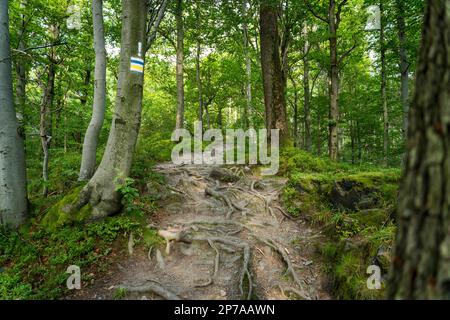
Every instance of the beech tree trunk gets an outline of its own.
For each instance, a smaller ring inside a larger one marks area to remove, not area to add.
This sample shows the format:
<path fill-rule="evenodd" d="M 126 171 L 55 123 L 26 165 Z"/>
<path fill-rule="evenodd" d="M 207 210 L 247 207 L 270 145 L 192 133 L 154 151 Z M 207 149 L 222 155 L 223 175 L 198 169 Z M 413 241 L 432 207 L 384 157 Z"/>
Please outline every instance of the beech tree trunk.
<path fill-rule="evenodd" d="M 397 24 L 399 43 L 399 51 L 400 61 L 399 65 L 401 78 L 401 99 L 403 111 L 403 129 L 404 137 L 407 137 L 408 118 L 409 106 L 409 67 L 407 49 L 406 25 L 404 16 L 405 12 L 405 6 L 403 0 L 396 0 L 397 14 Z"/>
<path fill-rule="evenodd" d="M 329 11 L 329 28 L 330 58 L 330 68 L 329 73 L 330 83 L 329 96 L 330 100 L 329 119 L 329 155 L 331 160 L 336 161 L 338 160 L 339 144 L 338 132 L 339 112 L 339 106 L 338 102 L 339 94 L 339 78 L 338 59 L 337 36 L 337 32 L 339 24 L 336 18 L 336 0 L 330 0 Z"/>
<path fill-rule="evenodd" d="M 248 18 L 247 14 L 247 10 L 248 0 L 243 0 L 243 12 L 244 20 L 243 27 L 244 45 L 244 49 L 246 72 L 246 86 L 245 90 L 246 96 L 246 108 L 244 114 L 245 128 L 249 127 L 253 128 L 253 117 L 252 96 L 251 79 L 252 75 L 251 64 L 251 60 L 249 48 L 249 37 L 247 20 Z"/>
<path fill-rule="evenodd" d="M 410 111 L 408 133 L 408 147 L 405 172 L 400 190 L 398 206 L 398 225 L 392 266 L 388 284 L 388 299 L 450 299 L 450 165 L 450 50 L 450 13 L 448 0 L 428 0 L 424 20 L 423 36 L 417 73 L 416 92 Z"/>
<path fill-rule="evenodd" d="M 183 11 L 183 0 L 177 0 L 176 13 L 177 38 L 176 59 L 176 71 L 177 93 L 177 106 L 176 125 L 176 129 L 180 129 L 184 127 L 184 34 Z"/>
<path fill-rule="evenodd" d="M 310 88 L 309 63 L 308 53 L 309 49 L 309 43 L 306 39 L 305 41 L 303 62 L 304 68 L 303 76 L 304 94 L 304 116 L 305 138 L 305 149 L 310 152 L 312 147 L 311 134 L 311 121 L 310 108 L 311 92 Z M 308 29 L 306 24 L 304 30 L 305 40 L 308 36 Z"/>
<path fill-rule="evenodd" d="M 198 0 L 196 2 L 196 10 L 197 28 L 196 51 L 196 77 L 198 93 L 198 121 L 202 122 L 203 120 L 203 98 L 202 81 L 201 74 L 200 57 L 201 53 L 200 32 L 200 25 L 201 27 L 200 20 L 200 5 Z"/>
<path fill-rule="evenodd" d="M 27 215 L 27 205 L 25 156 L 23 140 L 17 119 L 13 101 L 12 75 L 9 28 L 8 0 L 0 0 L 0 225 L 15 228 L 19 227 L 26 219 Z"/>
<path fill-rule="evenodd" d="M 117 190 L 117 186 L 130 173 L 134 151 L 141 122 L 143 87 L 144 78 L 142 73 L 130 70 L 131 57 L 139 57 L 139 48 L 142 48 L 141 58 L 144 59 L 145 52 L 144 48 L 147 48 L 146 40 L 147 2 L 139 0 L 122 0 L 122 23 L 119 74 L 115 110 L 105 151 L 101 162 L 95 174 L 81 192 L 78 203 L 68 211 L 75 211 L 89 203 L 92 209 L 91 219 L 99 219 L 118 212 L 122 209 L 120 194 Z"/>
<path fill-rule="evenodd" d="M 387 98 L 387 83 L 386 60 L 386 47 L 385 38 L 384 7 L 383 0 L 380 0 L 380 18 L 381 22 L 380 35 L 381 64 L 381 96 L 382 100 L 383 120 L 383 161 L 385 166 L 389 165 L 388 164 L 389 152 L 390 139 L 389 141 L 389 116 Z"/>
<path fill-rule="evenodd" d="M 79 178 L 81 182 L 91 178 L 95 171 L 97 146 L 99 137 L 104 120 L 105 115 L 106 97 L 106 56 L 105 41 L 103 21 L 103 0 L 92 0 L 92 9 L 94 36 L 95 62 L 94 83 L 94 98 L 92 115 L 91 120 L 86 132 L 83 145 L 83 150 Z"/>
<path fill-rule="evenodd" d="M 283 74 L 281 62 L 279 44 L 280 42 L 277 23 L 278 9 L 277 4 L 270 0 L 263 0 L 260 5 L 260 31 L 261 61 L 263 80 L 265 109 L 266 125 L 267 129 L 280 129 L 280 145 L 286 145 L 289 141 L 289 133 L 287 121 L 286 106 Z"/>
<path fill-rule="evenodd" d="M 53 103 L 54 97 L 55 78 L 56 70 L 56 65 L 54 53 L 54 49 L 52 46 L 50 57 L 50 61 L 48 66 L 47 79 L 46 85 L 44 86 L 44 90 L 42 99 L 40 107 L 40 135 L 41 145 L 43 153 L 42 170 L 42 176 L 44 183 L 43 192 L 43 196 L 47 198 L 48 192 L 49 161 L 49 153 L 50 145 L 52 138 L 51 128 L 52 124 L 52 116 L 51 111 Z"/>
<path fill-rule="evenodd" d="M 16 103 L 17 115 L 24 131 L 24 139 L 26 138 L 26 134 L 25 130 L 27 122 L 26 119 L 26 89 L 28 74 L 28 57 L 23 53 L 26 48 L 26 42 L 27 38 L 26 29 L 26 18 L 24 14 L 20 14 L 20 32 L 18 45 L 19 57 L 15 60 L 16 81 Z M 22 0 L 20 3 L 20 9 L 24 10 L 28 1 Z"/>

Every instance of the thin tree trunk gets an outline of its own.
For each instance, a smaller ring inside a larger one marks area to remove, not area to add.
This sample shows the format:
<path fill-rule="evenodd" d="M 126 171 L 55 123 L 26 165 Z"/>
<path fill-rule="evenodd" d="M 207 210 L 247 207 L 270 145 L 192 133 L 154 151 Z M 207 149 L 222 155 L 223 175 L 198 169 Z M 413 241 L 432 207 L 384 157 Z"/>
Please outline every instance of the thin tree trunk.
<path fill-rule="evenodd" d="M 385 166 L 389 165 L 388 164 L 389 154 L 389 147 L 390 143 L 389 138 L 389 118 L 387 98 L 387 82 L 386 59 L 386 50 L 385 35 L 384 12 L 384 7 L 383 0 L 381 0 L 380 5 L 381 24 L 380 33 L 381 60 L 381 92 L 383 115 L 383 161 Z"/>
<path fill-rule="evenodd" d="M 176 61 L 176 71 L 177 93 L 177 106 L 176 125 L 176 129 L 180 129 L 184 127 L 184 36 L 183 13 L 183 0 L 177 0 L 176 15 L 177 36 Z"/>
<path fill-rule="evenodd" d="M 398 206 L 398 224 L 392 265 L 388 285 L 388 299 L 450 299 L 450 183 L 450 130 L 450 119 L 449 115 L 450 105 L 450 12 L 447 0 L 428 0 L 425 13 L 423 35 L 417 74 L 415 97 L 410 110 L 408 133 L 408 146 L 405 171 L 400 190 Z"/>
<path fill-rule="evenodd" d="M 403 129 L 404 137 L 406 140 L 407 134 L 408 121 L 409 103 L 409 67 L 407 49 L 406 25 L 404 16 L 405 12 L 405 8 L 403 0 L 396 0 L 397 14 L 397 24 L 399 43 L 399 49 L 400 63 L 399 63 L 401 79 L 401 98 L 403 113 Z"/>
<path fill-rule="evenodd" d="M 40 107 L 40 133 L 41 145 L 43 153 L 42 172 L 42 176 L 44 183 L 43 192 L 43 196 L 47 197 L 48 193 L 49 161 L 49 153 L 50 143 L 52 139 L 51 129 L 52 123 L 52 118 L 51 109 L 53 104 L 54 96 L 54 90 L 56 67 L 53 52 L 54 48 L 51 48 L 51 52 L 50 62 L 48 66 L 47 82 L 44 88 L 44 91 Z"/>
<path fill-rule="evenodd" d="M 308 59 L 309 44 L 308 40 L 305 41 L 303 62 L 304 68 L 303 78 L 304 90 L 304 116 L 305 138 L 305 149 L 310 152 L 312 144 L 311 139 L 311 122 L 310 107 L 311 93 L 309 79 L 310 79 L 309 74 L 309 57 Z M 305 24 L 304 32 L 305 39 L 309 38 L 308 37 L 308 28 Z"/>
<path fill-rule="evenodd" d="M 27 215 L 27 204 L 25 154 L 24 150 L 23 137 L 20 132 L 13 101 L 12 75 L 9 28 L 8 0 L 0 0 L 0 110 L 0 225 L 16 228 L 20 226 L 26 219 Z"/>
<path fill-rule="evenodd" d="M 260 6 L 260 31 L 261 61 L 263 80 L 266 121 L 267 129 L 280 129 L 280 144 L 285 145 L 289 143 L 289 133 L 287 120 L 283 72 L 280 57 L 280 52 L 279 45 L 280 41 L 278 31 L 277 21 L 278 11 L 277 5 L 268 0 L 264 0 Z"/>
<path fill-rule="evenodd" d="M 339 109 L 338 98 L 339 100 L 339 80 L 338 59 L 337 36 L 337 32 L 339 24 L 337 23 L 336 14 L 336 0 L 330 0 L 329 11 L 329 32 L 330 36 L 329 40 L 330 44 L 330 85 L 329 94 L 330 98 L 329 121 L 329 155 L 331 160 L 336 161 L 338 160 L 338 153 L 339 151 L 338 146 L 339 142 L 338 135 Z"/>
<path fill-rule="evenodd" d="M 244 45 L 244 49 L 246 72 L 246 102 L 245 117 L 244 115 L 245 121 L 245 128 L 249 127 L 253 128 L 253 114 L 252 99 L 251 80 L 252 76 L 251 65 L 251 59 L 249 49 L 249 37 L 247 19 L 247 10 L 248 0 L 243 0 L 243 12 L 244 20 L 243 27 Z"/>
<path fill-rule="evenodd" d="M 201 52 L 200 33 L 200 6 L 198 0 L 196 2 L 197 9 L 196 7 L 197 28 L 196 51 L 196 77 L 198 93 L 198 121 L 202 122 L 203 120 L 203 101 L 202 82 L 201 75 L 200 58 Z"/>
<path fill-rule="evenodd" d="M 26 105 L 26 89 L 28 74 L 28 70 L 27 66 L 28 62 L 26 55 L 21 55 L 17 60 L 16 58 L 15 67 L 16 75 L 17 79 L 16 86 L 16 102 L 17 114 L 22 127 L 24 131 L 24 140 L 26 137 L 25 129 L 27 124 Z M 26 26 L 25 15 L 21 13 L 20 30 L 18 49 L 21 54 L 26 48 Z M 22 0 L 20 3 L 20 9 L 23 10 L 25 9 L 27 2 L 26 0 Z"/>
<path fill-rule="evenodd" d="M 80 181 L 85 181 L 91 178 L 95 171 L 97 146 L 99 137 L 104 120 L 106 103 L 106 56 L 105 41 L 103 21 L 103 0 L 92 0 L 92 9 L 94 36 L 95 60 L 94 89 L 94 97 L 92 117 L 84 138 L 83 149 L 79 178 Z"/>

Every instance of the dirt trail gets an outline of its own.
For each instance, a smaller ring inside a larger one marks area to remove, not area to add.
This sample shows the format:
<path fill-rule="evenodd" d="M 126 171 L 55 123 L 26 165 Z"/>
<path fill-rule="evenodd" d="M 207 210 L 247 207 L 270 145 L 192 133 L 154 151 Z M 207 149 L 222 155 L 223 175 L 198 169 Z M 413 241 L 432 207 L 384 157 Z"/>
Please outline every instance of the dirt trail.
<path fill-rule="evenodd" d="M 248 168 L 236 167 L 226 169 L 212 166 L 205 166 L 161 164 L 154 169 L 165 176 L 168 186 L 166 190 L 168 195 L 160 202 L 161 208 L 151 218 L 150 225 L 157 228 L 168 238 L 174 238 L 167 249 L 154 248 L 148 252 L 135 249 L 133 254 L 116 264 L 103 279 L 96 280 L 94 286 L 82 290 L 77 296 L 86 299 L 111 299 L 118 287 L 127 287 L 125 299 L 248 299 L 329 299 L 319 262 L 314 259 L 313 253 L 316 241 L 320 241 L 320 231 L 309 225 L 306 221 L 290 219 L 281 207 L 278 198 L 286 180 L 274 177 L 267 178 L 253 175 Z"/>

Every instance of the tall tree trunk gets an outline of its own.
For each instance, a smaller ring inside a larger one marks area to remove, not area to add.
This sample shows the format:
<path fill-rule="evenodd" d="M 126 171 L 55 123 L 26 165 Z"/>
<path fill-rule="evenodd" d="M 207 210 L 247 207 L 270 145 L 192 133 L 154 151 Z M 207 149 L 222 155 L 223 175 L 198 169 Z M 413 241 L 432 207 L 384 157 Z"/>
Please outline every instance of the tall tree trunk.
<path fill-rule="evenodd" d="M 251 81 L 252 75 L 251 64 L 251 60 L 249 46 L 249 37 L 247 20 L 248 16 L 247 10 L 248 0 L 243 0 L 243 13 L 244 21 L 243 26 L 244 46 L 244 50 L 246 73 L 246 90 L 245 88 L 246 98 L 245 121 L 245 128 L 249 127 L 253 127 L 253 115 L 252 98 Z"/>
<path fill-rule="evenodd" d="M 27 204 L 25 154 L 23 140 L 17 119 L 13 101 L 12 75 L 9 28 L 8 0 L 0 0 L 0 110 L 0 225 L 16 228 L 20 226 L 25 220 L 27 215 Z"/>
<path fill-rule="evenodd" d="M 310 79 L 309 72 L 309 57 L 308 59 L 309 43 L 307 39 L 305 41 L 303 62 L 304 68 L 303 76 L 304 94 L 304 116 L 305 138 L 305 149 L 310 152 L 312 144 L 311 139 L 311 122 L 310 107 L 311 93 L 309 79 Z M 305 24 L 304 31 L 305 40 L 309 36 L 308 35 L 308 28 Z"/>
<path fill-rule="evenodd" d="M 329 155 L 331 160 L 336 161 L 338 160 L 338 154 L 339 150 L 338 147 L 339 141 L 338 137 L 339 107 L 338 101 L 339 97 L 339 72 L 338 59 L 337 36 L 337 32 L 339 24 L 336 18 L 336 0 L 330 0 L 329 11 L 329 20 L 330 64 L 329 76 L 330 80 L 329 99 L 330 97 L 329 122 Z"/>
<path fill-rule="evenodd" d="M 176 125 L 176 129 L 180 129 L 184 127 L 184 36 L 183 13 L 183 0 L 177 0 L 176 13 L 177 40 L 176 57 L 176 71 L 177 93 L 177 106 Z"/>
<path fill-rule="evenodd" d="M 54 97 L 54 92 L 56 68 L 54 53 L 54 48 L 51 48 L 50 63 L 49 61 L 47 76 L 47 81 L 45 86 L 41 103 L 40 108 L 40 133 L 41 145 L 43 153 L 42 172 L 42 176 L 44 183 L 43 192 L 43 196 L 47 197 L 48 193 L 49 161 L 49 155 L 50 143 L 52 139 L 51 127 L 52 125 L 52 116 L 51 111 L 53 103 Z"/>
<path fill-rule="evenodd" d="M 283 72 L 280 57 L 278 26 L 277 27 L 278 6 L 270 0 L 263 0 L 260 5 L 260 31 L 261 61 L 263 80 L 265 108 L 266 122 L 267 129 L 280 129 L 280 144 L 285 145 L 289 143 L 289 133 L 287 120 Z"/>
<path fill-rule="evenodd" d="M 196 10 L 197 28 L 196 51 L 196 77 L 198 93 L 198 121 L 202 122 L 203 120 L 203 93 L 202 86 L 201 69 L 200 62 L 201 54 L 200 31 L 200 5 L 198 0 L 196 2 Z"/>
<path fill-rule="evenodd" d="M 405 14 L 405 8 L 403 0 L 396 0 L 397 15 L 396 20 L 397 20 L 397 24 L 399 43 L 399 51 L 400 61 L 399 65 L 401 78 L 401 98 L 403 113 L 403 129 L 404 137 L 406 140 L 407 134 L 409 105 L 409 67 L 407 49 L 406 25 L 404 16 Z"/>
<path fill-rule="evenodd" d="M 122 183 L 124 178 L 129 176 L 136 143 L 141 121 L 142 102 L 144 78 L 142 72 L 130 70 L 130 62 L 132 57 L 139 57 L 139 48 L 147 48 L 146 40 L 147 1 L 137 0 L 122 0 L 122 22 L 120 59 L 118 84 L 115 105 L 115 110 L 105 151 L 101 162 L 94 175 L 81 192 L 77 203 L 68 208 L 68 212 L 74 212 L 89 204 L 92 210 L 90 219 L 98 219 L 118 212 L 122 209 L 120 193 L 116 190 L 118 183 Z"/>
<path fill-rule="evenodd" d="M 381 24 L 380 33 L 381 67 L 381 92 L 383 115 L 383 161 L 385 166 L 389 165 L 388 164 L 389 152 L 389 147 L 390 143 L 389 138 L 389 118 L 387 96 L 387 82 L 386 59 L 386 52 L 385 33 L 384 4 L 382 0 L 380 2 L 380 14 Z"/>
<path fill-rule="evenodd" d="M 92 7 L 93 22 L 94 36 L 95 62 L 94 87 L 94 98 L 92 116 L 90 123 L 86 131 L 83 146 L 83 150 L 79 178 L 80 181 L 85 181 L 91 178 L 95 171 L 97 145 L 102 126 L 104 121 L 106 102 L 106 56 L 105 41 L 103 21 L 103 0 L 92 0 Z"/>
<path fill-rule="evenodd" d="M 28 57 L 24 54 L 22 54 L 26 48 L 26 24 L 25 15 L 21 14 L 19 42 L 18 43 L 18 48 L 20 56 L 16 59 L 15 66 L 16 75 L 17 79 L 16 86 L 16 105 L 19 121 L 20 121 L 24 131 L 24 140 L 26 137 L 25 129 L 27 124 L 26 105 L 26 89 L 28 74 Z M 27 0 L 22 0 L 20 3 L 20 9 L 24 11 L 27 3 Z"/>
<path fill-rule="evenodd" d="M 398 225 L 392 266 L 388 286 L 388 298 L 405 299 L 450 299 L 450 183 L 450 119 L 449 115 L 450 105 L 450 12 L 447 0 L 428 0 L 425 13 L 422 43 L 417 74 L 415 97 L 410 110 L 408 133 L 408 147 L 405 171 L 400 190 L 398 206 Z"/>

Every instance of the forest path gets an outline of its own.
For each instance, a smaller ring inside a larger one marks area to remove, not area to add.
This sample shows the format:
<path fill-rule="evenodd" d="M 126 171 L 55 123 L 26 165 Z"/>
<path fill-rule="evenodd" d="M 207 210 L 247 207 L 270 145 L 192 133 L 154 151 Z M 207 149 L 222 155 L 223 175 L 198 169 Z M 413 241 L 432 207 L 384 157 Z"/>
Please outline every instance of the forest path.
<path fill-rule="evenodd" d="M 275 177 L 260 177 L 252 174 L 249 168 L 239 167 L 226 168 L 214 166 L 176 165 L 166 163 L 156 166 L 155 170 L 166 177 L 165 196 L 159 201 L 160 209 L 149 219 L 150 226 L 159 229 L 160 234 L 171 240 L 167 249 L 134 250 L 133 254 L 117 264 L 103 280 L 96 281 L 95 288 L 84 290 L 83 299 L 112 299 L 117 288 L 126 288 L 124 299 L 248 299 L 330 299 L 325 287 L 326 283 L 319 261 L 315 261 L 314 254 L 315 245 L 322 237 L 320 231 L 303 220 L 294 220 L 285 213 L 278 200 L 286 179 Z"/>

